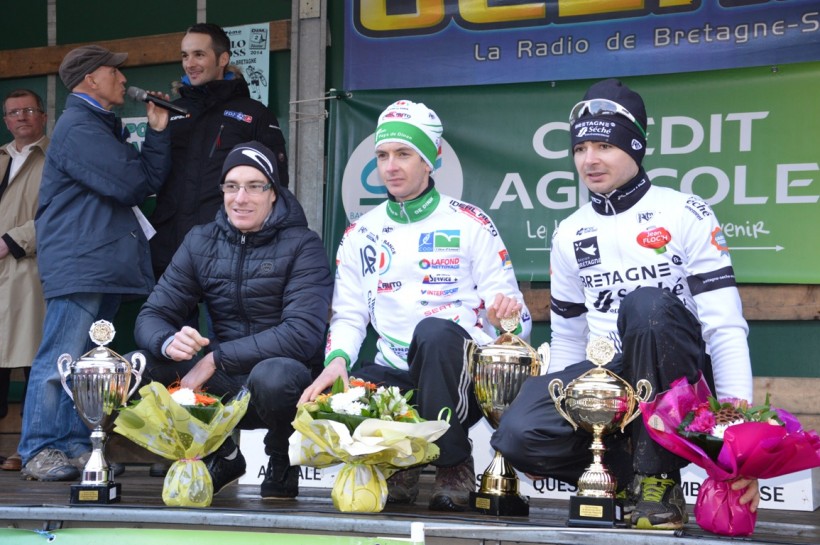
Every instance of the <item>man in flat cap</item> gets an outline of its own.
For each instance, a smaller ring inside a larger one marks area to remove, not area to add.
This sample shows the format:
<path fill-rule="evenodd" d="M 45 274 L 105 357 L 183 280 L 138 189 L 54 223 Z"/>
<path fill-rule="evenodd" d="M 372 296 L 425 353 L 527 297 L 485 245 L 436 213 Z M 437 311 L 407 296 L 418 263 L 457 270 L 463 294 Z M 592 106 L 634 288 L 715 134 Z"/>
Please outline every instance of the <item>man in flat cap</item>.
<path fill-rule="evenodd" d="M 26 479 L 48 481 L 77 479 L 82 460 L 91 449 L 88 430 L 73 408 L 73 403 L 61 387 L 56 361 L 61 354 L 68 353 L 75 361 L 91 348 L 89 329 L 96 320 L 113 320 L 123 296 L 148 296 L 154 284 L 144 220 L 136 207 L 149 195 L 158 191 L 170 168 L 170 142 L 167 131 L 168 112 L 150 103 L 146 105 L 149 128 L 141 152 L 128 142 L 120 119 L 110 110 L 124 103 L 126 79 L 118 68 L 126 59 L 128 53 L 114 53 L 94 44 L 70 50 L 60 65 L 59 76 L 71 93 L 55 127 L 44 165 L 36 221 L 38 265 L 46 303 L 43 338 L 32 365 L 19 449 L 23 464 L 22 474 Z"/>

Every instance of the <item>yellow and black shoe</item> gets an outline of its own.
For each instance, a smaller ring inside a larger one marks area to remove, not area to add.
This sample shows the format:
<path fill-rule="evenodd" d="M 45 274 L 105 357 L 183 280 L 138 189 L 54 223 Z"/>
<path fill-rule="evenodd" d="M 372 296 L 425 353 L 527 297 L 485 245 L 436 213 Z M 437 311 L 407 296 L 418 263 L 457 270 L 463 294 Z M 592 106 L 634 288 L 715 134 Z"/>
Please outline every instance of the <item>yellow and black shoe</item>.
<path fill-rule="evenodd" d="M 667 474 L 641 476 L 639 499 L 631 515 L 631 523 L 634 528 L 653 530 L 674 530 L 681 529 L 688 519 L 685 500 L 679 481 Z"/>

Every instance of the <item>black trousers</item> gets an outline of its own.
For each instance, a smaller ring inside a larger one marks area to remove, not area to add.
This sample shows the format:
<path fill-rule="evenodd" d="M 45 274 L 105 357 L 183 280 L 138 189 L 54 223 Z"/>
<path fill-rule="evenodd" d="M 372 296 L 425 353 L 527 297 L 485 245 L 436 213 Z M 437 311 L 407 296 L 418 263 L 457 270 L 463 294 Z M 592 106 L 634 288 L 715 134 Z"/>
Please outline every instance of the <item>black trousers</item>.
<path fill-rule="evenodd" d="M 469 429 L 483 416 L 475 398 L 466 358 L 466 347 L 471 338 L 464 329 L 453 322 L 436 318 L 426 318 L 416 325 L 409 349 L 408 358 L 409 370 L 405 371 L 368 362 L 351 375 L 378 384 L 399 387 L 402 391 L 414 390 L 414 395 L 410 403 L 415 405 L 421 417 L 428 420 L 437 419 L 442 409 L 447 406 L 451 409 L 450 427 L 446 433 L 436 441 L 441 455 L 432 465 L 443 467 L 455 466 L 465 461 L 472 454 L 472 445 L 468 436 Z"/>
<path fill-rule="evenodd" d="M 632 292 L 622 300 L 617 324 L 622 343 L 622 350 L 607 367 L 634 386 L 638 380 L 647 379 L 653 387 L 652 397 L 669 388 L 670 383 L 683 375 L 693 384 L 702 371 L 713 389 L 710 359 L 706 353 L 699 322 L 684 306 L 679 299 L 668 291 L 646 286 Z M 553 478 L 574 484 L 593 459 L 589 448 L 592 434 L 574 429 L 557 411 L 548 391 L 548 383 L 555 378 L 561 379 L 565 387 L 573 380 L 594 366 L 586 359 L 561 371 L 527 379 L 515 400 L 503 416 L 490 444 L 519 470 L 534 475 Z M 639 415 L 627 428 L 624 434 L 617 431 L 605 437 L 606 452 L 604 462 L 622 485 L 630 483 L 634 473 L 653 474 L 671 472 L 686 466 L 688 462 L 663 448 L 650 438 Z"/>
<path fill-rule="evenodd" d="M 311 383 L 314 378 L 308 366 L 292 358 L 278 357 L 264 360 L 256 364 L 249 374 L 230 375 L 218 369 L 202 388 L 212 395 L 223 396 L 225 403 L 239 393 L 243 386 L 249 390 L 251 397 L 248 411 L 237 426 L 241 429 L 268 429 L 264 441 L 266 454 L 286 458 L 288 451 L 288 439 L 294 430 L 291 424 L 296 413 L 296 404 L 302 393 Z M 156 380 L 166 386 L 182 378 L 195 365 L 199 358 L 181 362 L 164 359 L 158 359 L 143 351 L 146 358 L 146 367 L 142 377 L 142 386 Z M 130 360 L 130 354 L 125 357 Z"/>

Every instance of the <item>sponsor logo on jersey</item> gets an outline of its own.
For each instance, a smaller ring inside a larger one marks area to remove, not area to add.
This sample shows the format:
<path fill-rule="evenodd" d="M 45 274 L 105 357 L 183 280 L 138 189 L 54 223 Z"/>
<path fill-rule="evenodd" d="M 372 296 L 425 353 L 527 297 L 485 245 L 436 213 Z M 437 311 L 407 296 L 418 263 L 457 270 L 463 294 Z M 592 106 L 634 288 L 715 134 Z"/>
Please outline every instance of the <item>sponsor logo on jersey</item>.
<path fill-rule="evenodd" d="M 402 281 L 384 282 L 379 279 L 377 290 L 378 293 L 389 293 L 396 292 L 400 290 L 402 286 Z"/>
<path fill-rule="evenodd" d="M 711 243 L 714 247 L 720 251 L 721 255 L 729 256 L 729 249 L 724 235 L 722 231 L 720 225 L 712 231 L 711 236 Z"/>
<path fill-rule="evenodd" d="M 597 227 L 593 226 L 589 226 L 591 227 L 583 227 L 579 229 L 576 233 L 576 236 L 580 236 L 584 234 L 597 231 Z M 553 237 L 556 233 L 557 235 L 558 230 L 556 229 L 555 229 Z"/>
<path fill-rule="evenodd" d="M 430 269 L 439 270 L 445 269 L 450 270 L 455 270 L 459 269 L 460 263 L 460 257 L 449 257 L 447 258 L 434 258 L 428 259 L 426 258 L 419 261 L 419 267 L 424 270 Z"/>
<path fill-rule="evenodd" d="M 458 281 L 455 278 L 449 275 L 439 274 L 431 274 L 429 275 L 425 275 L 423 279 L 423 284 L 454 284 Z"/>
<path fill-rule="evenodd" d="M 456 251 L 460 249 L 460 230 L 438 230 L 431 232 L 423 233 L 419 235 L 418 252 L 425 252 Z"/>
<path fill-rule="evenodd" d="M 459 300 L 454 301 L 425 310 L 424 315 L 427 316 L 431 316 L 439 313 L 446 310 L 461 307 L 462 302 Z"/>
<path fill-rule="evenodd" d="M 467 216 L 478 223 L 495 236 L 499 235 L 490 218 L 482 211 L 473 205 L 459 201 L 451 200 L 450 205 L 451 208 Z"/>
<path fill-rule="evenodd" d="M 458 292 L 458 288 L 451 288 L 443 290 L 435 290 L 421 289 L 421 295 L 436 296 L 446 296 L 451 295 Z"/>
<path fill-rule="evenodd" d="M 653 211 L 646 211 L 642 212 L 638 212 L 636 218 L 638 224 L 648 223 L 654 218 L 655 214 Z"/>
<path fill-rule="evenodd" d="M 574 242 L 574 252 L 579 268 L 582 269 L 600 264 L 601 261 L 597 237 L 590 237 L 585 239 L 579 240 Z"/>
<path fill-rule="evenodd" d="M 666 252 L 666 245 L 670 243 L 672 239 L 672 237 L 668 230 L 663 227 L 650 227 L 650 228 L 640 233 L 636 239 L 639 245 L 645 248 L 652 249 L 659 254 Z"/>
<path fill-rule="evenodd" d="M 499 257 L 502 265 L 502 269 L 508 270 L 512 267 L 511 259 L 508 252 L 506 248 L 498 252 Z"/>
<path fill-rule="evenodd" d="M 376 251 L 374 247 L 370 245 L 368 245 L 360 249 L 361 272 L 363 277 L 376 272 Z"/>
<path fill-rule="evenodd" d="M 712 212 L 709 206 L 703 201 L 695 196 L 690 196 L 686 203 L 686 209 L 692 213 L 699 220 L 712 216 Z"/>

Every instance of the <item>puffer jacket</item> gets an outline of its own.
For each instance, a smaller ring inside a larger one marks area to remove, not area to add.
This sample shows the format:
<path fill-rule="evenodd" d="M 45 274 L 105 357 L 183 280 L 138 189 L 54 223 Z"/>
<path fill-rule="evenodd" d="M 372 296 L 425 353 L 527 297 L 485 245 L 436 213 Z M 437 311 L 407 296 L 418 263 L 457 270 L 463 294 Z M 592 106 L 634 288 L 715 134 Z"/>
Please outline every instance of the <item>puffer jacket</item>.
<path fill-rule="evenodd" d="M 206 303 L 216 338 L 211 340 L 216 366 L 230 374 L 247 374 L 259 362 L 270 357 L 290 357 L 311 366 L 321 365 L 324 338 L 333 288 L 333 280 L 324 248 L 317 234 L 308 229 L 304 212 L 297 200 L 287 189 L 278 188 L 278 197 L 272 212 L 259 232 L 243 234 L 230 224 L 224 208 L 220 209 L 214 222 L 195 227 L 189 233 L 141 310 L 136 321 L 135 336 L 137 344 L 157 357 L 162 357 L 162 344 L 183 326 L 186 319 L 201 299 Z"/>

